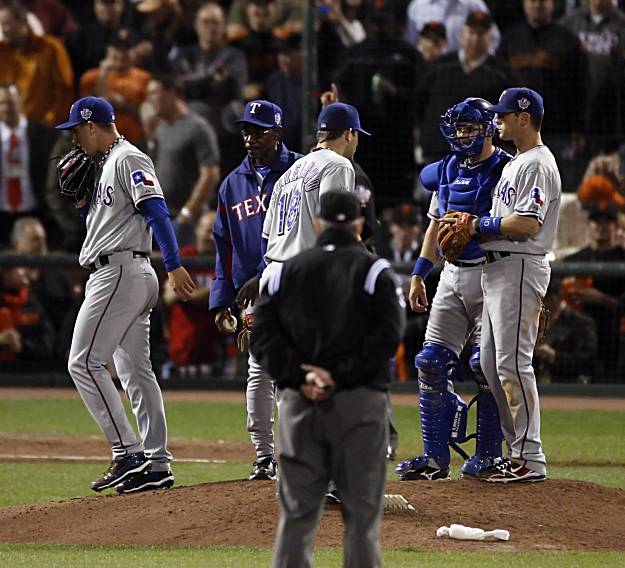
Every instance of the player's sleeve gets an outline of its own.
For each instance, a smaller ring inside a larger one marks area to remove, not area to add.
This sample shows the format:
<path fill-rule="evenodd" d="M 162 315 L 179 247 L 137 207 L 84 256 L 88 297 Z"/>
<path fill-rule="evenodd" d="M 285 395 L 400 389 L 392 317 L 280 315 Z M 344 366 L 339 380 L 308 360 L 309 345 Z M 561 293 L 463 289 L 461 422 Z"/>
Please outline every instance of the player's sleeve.
<path fill-rule="evenodd" d="M 227 207 L 223 200 L 227 179 L 222 184 L 218 194 L 217 213 L 213 229 L 213 235 L 216 246 L 215 273 L 209 297 L 209 309 L 216 309 L 228 307 L 232 307 L 234 303 L 235 293 L 234 284 L 232 278 L 232 242 L 230 232 Z"/>
<path fill-rule="evenodd" d="M 146 155 L 142 153 L 130 153 L 118 162 L 118 168 L 117 175 L 121 177 L 123 186 L 128 189 L 131 199 L 136 207 L 143 200 L 157 197 L 164 200 L 163 192 L 159 182 L 158 182 L 152 160 Z"/>
<path fill-rule="evenodd" d="M 517 192 L 514 213 L 521 216 L 529 216 L 537 218 L 541 225 L 543 221 L 551 198 L 553 184 L 551 179 L 541 168 L 525 171 L 523 176 L 519 176 L 520 184 L 517 188 Z"/>
<path fill-rule="evenodd" d="M 165 267 L 167 272 L 171 272 L 181 266 L 178 246 L 173 227 L 171 223 L 169 211 L 163 198 L 157 197 L 141 200 L 137 205 L 137 207 L 146 220 L 153 232 L 154 237 L 162 253 Z"/>
<path fill-rule="evenodd" d="M 270 234 L 278 198 L 281 191 L 281 185 L 279 179 L 274 186 L 272 193 L 263 224 L 262 235 L 263 238 L 268 239 Z"/>
<path fill-rule="evenodd" d="M 440 217 L 440 213 L 438 199 L 438 192 L 434 192 L 431 197 L 430 204 L 427 215 L 429 219 L 438 220 Z"/>
<path fill-rule="evenodd" d="M 345 164 L 334 165 L 327 167 L 320 181 L 319 194 L 320 196 L 326 192 L 332 190 L 341 190 L 355 192 L 355 173 L 353 168 L 349 162 Z"/>

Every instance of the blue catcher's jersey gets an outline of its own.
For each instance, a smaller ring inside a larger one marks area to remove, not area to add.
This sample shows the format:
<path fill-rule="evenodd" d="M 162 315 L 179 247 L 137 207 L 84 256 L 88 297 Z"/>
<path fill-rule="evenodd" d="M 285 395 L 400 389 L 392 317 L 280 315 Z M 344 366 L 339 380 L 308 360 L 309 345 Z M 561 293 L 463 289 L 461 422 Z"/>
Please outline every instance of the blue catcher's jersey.
<path fill-rule="evenodd" d="M 503 168 L 513 157 L 499 148 L 495 148 L 495 152 L 489 158 L 474 165 L 464 162 L 459 162 L 457 157 L 453 154 L 449 154 L 441 160 L 424 167 L 420 175 L 420 180 L 426 190 L 435 192 L 428 215 L 430 218 L 437 219 L 442 218 L 446 212 L 451 210 L 467 212 L 481 217 L 490 215 L 492 192 L 501 175 Z M 485 256 L 477 241 L 472 240 L 467 245 L 459 258 L 463 260 L 471 260 Z"/>

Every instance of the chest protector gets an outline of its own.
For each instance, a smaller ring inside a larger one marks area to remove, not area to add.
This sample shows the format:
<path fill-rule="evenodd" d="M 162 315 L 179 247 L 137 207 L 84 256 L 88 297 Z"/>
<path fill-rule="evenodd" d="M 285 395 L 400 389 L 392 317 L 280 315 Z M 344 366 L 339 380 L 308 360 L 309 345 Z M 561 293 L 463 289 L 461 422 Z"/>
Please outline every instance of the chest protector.
<path fill-rule="evenodd" d="M 492 192 L 501 175 L 503 167 L 510 161 L 512 156 L 497 148 L 495 152 L 490 158 L 474 165 L 459 162 L 454 154 L 447 155 L 440 163 L 438 197 L 439 213 L 442 218 L 447 211 L 453 210 L 469 213 L 481 217 L 490 215 Z M 484 256 L 477 241 L 472 240 L 468 243 L 460 257 L 463 260 L 470 260 Z"/>

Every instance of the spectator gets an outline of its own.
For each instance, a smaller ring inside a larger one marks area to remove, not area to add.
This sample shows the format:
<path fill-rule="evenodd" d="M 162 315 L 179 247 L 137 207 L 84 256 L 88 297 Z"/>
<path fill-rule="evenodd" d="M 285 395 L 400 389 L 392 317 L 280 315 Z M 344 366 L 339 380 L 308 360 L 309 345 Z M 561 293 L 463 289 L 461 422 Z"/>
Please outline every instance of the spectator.
<path fill-rule="evenodd" d="M 510 76 L 508 67 L 500 60 L 489 54 L 489 47 L 492 43 L 492 28 L 490 16 L 486 12 L 478 11 L 469 14 L 461 30 L 460 49 L 443 57 L 431 66 L 422 79 L 416 106 L 419 110 L 418 117 L 420 153 L 427 164 L 442 158 L 449 150 L 444 138 L 440 136 L 439 127 L 440 116 L 458 101 L 470 97 L 483 98 L 492 102 L 497 100 L 502 90 L 510 85 Z"/>
<path fill-rule="evenodd" d="M 22 4 L 29 10 L 29 15 L 37 19 L 43 33 L 51 35 L 63 41 L 76 29 L 76 23 L 68 7 L 60 0 L 22 0 Z"/>
<path fill-rule="evenodd" d="M 444 25 L 440 22 L 428 22 L 421 30 L 417 44 L 417 49 L 421 54 L 426 64 L 431 64 L 438 60 L 446 51 L 447 47 L 446 30 Z"/>
<path fill-rule="evenodd" d="M 54 332 L 41 306 L 30 289 L 26 269 L 19 267 L 15 267 L 1 270 L 0 275 L 0 361 L 3 365 L 19 363 L 22 368 L 27 361 L 38 365 L 43 360 L 49 359 L 53 356 L 54 342 Z"/>
<path fill-rule="evenodd" d="M 21 93 L 24 113 L 28 118 L 50 126 L 58 122 L 64 117 L 72 98 L 73 75 L 70 61 L 66 49 L 56 38 L 47 35 L 35 36 L 28 27 L 26 11 L 18 0 L 10 0 L 0 6 L 0 27 L 5 38 L 0 44 L 0 83 L 15 84 Z"/>
<path fill-rule="evenodd" d="M 47 210 L 44 198 L 45 190 L 45 178 L 50 150 L 55 136 L 54 131 L 34 120 L 27 118 L 21 111 L 20 93 L 15 85 L 0 85 L 0 247 L 8 245 L 12 222 L 22 216 L 36 214 L 46 221 L 48 228 L 53 229 L 52 219 Z"/>
<path fill-rule="evenodd" d="M 407 42 L 416 47 L 419 38 L 419 34 L 426 24 L 434 21 L 443 23 L 447 33 L 447 54 L 456 51 L 460 48 L 462 29 L 469 14 L 476 11 L 488 13 L 488 8 L 483 0 L 412 0 L 407 9 L 407 22 L 404 36 Z M 492 44 L 489 46 L 491 54 L 495 52 L 500 40 L 500 33 L 496 24 L 492 22 L 491 29 Z"/>
<path fill-rule="evenodd" d="M 91 69 L 85 72 L 80 80 L 80 97 L 97 96 L 107 99 L 116 108 L 116 122 L 119 132 L 134 145 L 143 147 L 145 143 L 143 130 L 139 116 L 139 107 L 145 101 L 150 74 L 146 71 L 132 65 L 129 54 L 130 48 L 128 41 L 117 38 L 112 40 L 107 46 L 105 58 L 99 64 L 98 68 Z"/>
<path fill-rule="evenodd" d="M 106 55 L 106 49 L 109 44 L 119 38 L 138 41 L 138 34 L 125 28 L 125 7 L 124 0 L 93 0 L 93 17 L 78 28 L 69 36 L 66 43 L 72 62 L 75 76 L 77 80 L 89 69 L 97 68 Z"/>
<path fill-rule="evenodd" d="M 608 178 L 614 185 L 618 192 L 625 195 L 625 143 L 619 149 L 608 154 L 600 154 L 594 157 L 589 163 L 584 174 L 582 183 L 592 176 L 602 175 Z"/>
<path fill-rule="evenodd" d="M 141 41 L 134 45 L 131 54 L 134 65 L 148 70 L 152 72 L 162 72 L 169 71 L 169 53 L 174 45 L 179 46 L 190 45 L 196 42 L 195 33 L 185 25 L 182 9 L 178 0 L 141 0 L 135 5 L 137 13 L 130 28 L 139 30 L 142 37 Z"/>
<path fill-rule="evenodd" d="M 586 121 L 589 147 L 594 150 L 611 151 L 623 140 L 623 128 L 625 124 L 622 109 L 625 93 L 623 89 L 625 57 L 625 14 L 616 8 L 611 0 L 586 0 L 586 6 L 578 8 L 562 21 L 562 25 L 577 35 L 588 58 L 588 79 L 585 117 Z"/>
<path fill-rule="evenodd" d="M 46 316 L 49 320 L 55 333 L 55 343 L 54 352 L 57 358 L 66 361 L 68 356 L 72 333 L 79 305 L 78 299 L 67 276 L 62 271 L 50 266 L 44 269 L 36 268 L 25 269 L 32 290 L 39 301 Z M 24 217 L 16 221 L 11 232 L 11 242 L 15 253 L 48 255 L 47 235 L 44 227 L 39 220 L 34 217 Z"/>
<path fill-rule="evenodd" d="M 284 124 L 283 133 L 283 142 L 295 151 L 299 152 L 302 147 L 302 78 L 301 73 L 302 67 L 301 36 L 293 33 L 283 44 L 278 55 L 279 70 L 270 75 L 264 83 L 263 90 L 267 95 L 268 99 L 274 102 L 283 109 Z"/>
<path fill-rule="evenodd" d="M 261 98 L 262 92 L 262 84 L 278 67 L 277 57 L 281 47 L 281 41 L 274 33 L 272 25 L 276 8 L 275 0 L 246 0 L 246 12 L 248 20 L 248 27 L 247 34 L 232 44 L 242 50 L 247 59 L 249 72 L 249 81 L 244 89 L 243 96 L 246 101 Z"/>
<path fill-rule="evenodd" d="M 616 310 L 619 297 L 625 288 L 625 281 L 622 277 L 606 276 L 570 278 L 564 280 L 567 301 L 574 307 L 577 306 L 595 321 L 599 341 L 597 363 L 595 367 L 595 381 L 600 383 L 612 381 L 615 373 L 617 344 L 618 336 Z M 606 203 L 596 203 L 589 209 L 588 224 L 590 241 L 588 246 L 565 258 L 564 262 L 625 262 L 625 251 L 618 246 L 617 237 L 617 211 L 613 204 Z"/>
<path fill-rule="evenodd" d="M 275 6 L 271 11 L 270 25 L 277 37 L 282 38 L 288 37 L 292 33 L 301 33 L 303 20 L 305 3 L 301 0 L 275 0 Z M 228 17 L 227 35 L 230 41 L 237 41 L 248 34 L 250 26 L 250 18 L 247 10 L 248 0 L 234 0 L 230 6 Z"/>
<path fill-rule="evenodd" d="M 200 116 L 190 111 L 182 96 L 181 88 L 171 77 L 159 76 L 152 79 L 148 86 L 148 98 L 160 120 L 154 132 L 156 149 L 154 160 L 157 176 L 161 184 L 170 212 L 175 218 L 174 225 L 179 243 L 186 245 L 193 241 L 193 234 L 191 223 L 208 207 L 216 196 L 216 189 L 220 178 L 219 151 L 216 135 L 213 128 Z"/>
<path fill-rule="evenodd" d="M 578 382 L 587 383 L 593 373 L 593 366 L 597 358 L 597 334 L 595 324 L 592 318 L 571 308 L 563 298 L 561 291 L 562 280 L 556 277 L 552 277 L 543 302 L 549 313 L 543 341 L 535 344 L 533 365 L 536 370 L 538 383 L 574 383 Z"/>
<path fill-rule="evenodd" d="M 319 14 L 327 18 L 332 24 L 344 47 L 350 47 L 365 40 L 366 38 L 366 31 L 363 22 L 366 18 L 365 7 L 363 0 L 318 0 L 317 5 L 317 10 Z"/>
<path fill-rule="evenodd" d="M 194 110 L 206 118 L 216 127 L 220 124 L 221 110 L 233 100 L 241 99 L 243 87 L 248 81 L 247 63 L 244 55 L 240 50 L 225 43 L 225 21 L 223 9 L 216 2 L 205 2 L 198 10 L 195 16 L 194 25 L 198 40 L 196 44 L 180 47 L 175 47 L 171 54 L 172 72 L 176 74 L 182 86 L 186 99 Z"/>
<path fill-rule="evenodd" d="M 576 172 L 579 162 L 573 162 L 572 158 L 581 154 L 584 146 L 584 129 L 586 60 L 578 38 L 566 29 L 553 21 L 554 0 L 522 0 L 526 21 L 510 29 L 502 38 L 499 54 L 510 65 L 520 84 L 532 88 L 542 94 L 546 108 L 550 109 L 543 124 L 543 140 L 552 150 L 558 161 L 564 190 L 571 190 L 578 185 L 581 172 Z"/>
<path fill-rule="evenodd" d="M 180 366 L 221 363 L 225 355 L 225 340 L 218 332 L 213 318 L 208 317 L 206 310 L 208 304 L 212 279 L 215 273 L 214 269 L 208 270 L 190 270 L 191 276 L 198 286 L 187 301 L 182 303 L 167 281 L 164 286 L 163 297 L 164 304 L 170 308 L 169 327 L 169 354 L 173 363 Z M 203 214 L 198 221 L 195 230 L 196 244 L 180 248 L 180 256 L 214 255 L 216 250 L 212 231 L 215 220 L 216 213 L 212 211 Z"/>
<path fill-rule="evenodd" d="M 367 166 L 367 171 L 375 188 L 386 188 L 383 194 L 379 189 L 376 195 L 377 205 L 384 201 L 392 203 L 409 199 L 413 190 L 415 169 L 413 147 L 413 132 L 417 78 L 423 62 L 416 49 L 393 34 L 391 18 L 386 14 L 376 14 L 370 23 L 366 40 L 352 47 L 345 52 L 342 63 L 338 69 L 335 78 L 343 101 L 356 106 L 360 111 L 363 121 L 375 136 L 370 139 L 363 137 L 359 144 L 359 161 Z"/>

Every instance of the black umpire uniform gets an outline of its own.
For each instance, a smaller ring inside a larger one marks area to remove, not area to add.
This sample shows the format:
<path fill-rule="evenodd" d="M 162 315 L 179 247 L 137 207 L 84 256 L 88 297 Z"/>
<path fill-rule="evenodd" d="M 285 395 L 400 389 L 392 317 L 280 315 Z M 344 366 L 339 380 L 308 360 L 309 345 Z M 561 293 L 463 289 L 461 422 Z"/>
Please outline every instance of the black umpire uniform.
<path fill-rule="evenodd" d="M 270 265 L 263 276 L 262 293 L 257 305 L 250 350 L 280 388 L 279 421 L 280 454 L 279 500 L 282 511 L 274 555 L 274 567 L 311 567 L 313 539 L 329 480 L 334 480 L 341 498 L 345 529 L 345 567 L 381 566 L 380 531 L 388 439 L 387 403 L 388 361 L 394 355 L 405 328 L 405 308 L 401 291 L 387 261 L 371 255 L 357 238 L 362 226 L 359 201 L 354 194 L 343 191 L 330 191 L 320 196 L 320 234 L 316 246 L 281 264 Z"/>

